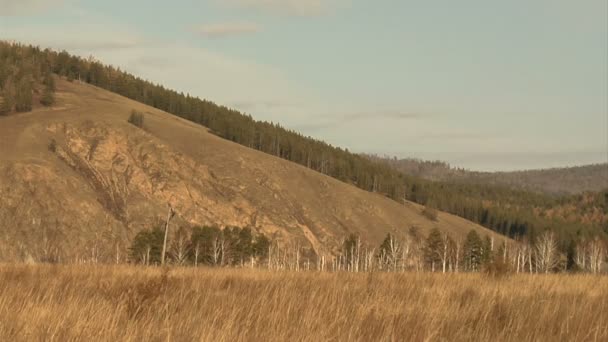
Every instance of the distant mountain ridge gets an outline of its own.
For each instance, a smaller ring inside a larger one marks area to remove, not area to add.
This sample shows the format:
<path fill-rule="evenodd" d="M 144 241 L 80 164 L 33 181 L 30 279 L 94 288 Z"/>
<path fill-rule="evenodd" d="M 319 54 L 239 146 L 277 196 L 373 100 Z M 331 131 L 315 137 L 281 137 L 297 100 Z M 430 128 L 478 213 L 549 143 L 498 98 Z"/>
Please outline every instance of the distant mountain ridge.
<path fill-rule="evenodd" d="M 513 189 L 537 192 L 552 195 L 572 195 L 590 191 L 600 191 L 608 188 L 608 163 L 604 163 L 570 167 L 543 169 L 502 172 L 482 172 L 453 167 L 446 162 L 438 161 L 427 161 L 413 158 L 399 159 L 374 155 L 366 155 L 373 160 L 383 162 L 408 175 L 435 181 L 442 181 L 459 182 L 467 184 L 475 184 L 505 186 Z"/>

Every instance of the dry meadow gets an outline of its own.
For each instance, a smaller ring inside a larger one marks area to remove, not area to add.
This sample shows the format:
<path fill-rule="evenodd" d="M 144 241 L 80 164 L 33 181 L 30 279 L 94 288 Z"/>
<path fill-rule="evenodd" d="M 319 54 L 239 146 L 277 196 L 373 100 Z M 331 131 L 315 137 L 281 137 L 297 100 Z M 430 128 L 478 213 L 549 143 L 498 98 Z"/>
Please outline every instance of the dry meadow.
<path fill-rule="evenodd" d="M 608 277 L 585 275 L 515 275 L 495 279 L 482 274 L 376 273 L 363 274 L 343 273 L 273 272 L 239 269 L 174 268 L 170 269 L 115 266 L 5 265 L 0 265 L 0 340 L 5 341 L 453 341 L 608 341 Z"/>

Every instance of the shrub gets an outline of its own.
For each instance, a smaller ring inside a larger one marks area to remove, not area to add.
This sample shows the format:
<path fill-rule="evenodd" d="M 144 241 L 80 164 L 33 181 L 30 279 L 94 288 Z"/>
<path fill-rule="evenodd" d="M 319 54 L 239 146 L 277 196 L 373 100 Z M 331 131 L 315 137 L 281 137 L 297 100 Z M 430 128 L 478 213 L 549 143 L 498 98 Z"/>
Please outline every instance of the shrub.
<path fill-rule="evenodd" d="M 49 151 L 51 151 L 53 153 L 57 152 L 57 143 L 55 139 L 51 139 L 51 140 L 48 146 Z"/>
<path fill-rule="evenodd" d="M 137 127 L 142 128 L 143 128 L 144 124 L 144 118 L 143 113 L 138 112 L 134 110 L 133 110 L 128 120 L 128 122 Z"/>
<path fill-rule="evenodd" d="M 508 263 L 503 262 L 500 258 L 496 258 L 490 262 L 485 265 L 484 269 L 484 273 L 489 276 L 496 278 L 501 278 L 507 276 L 511 271 Z"/>
<path fill-rule="evenodd" d="M 423 216 L 432 221 L 437 221 L 438 217 L 438 213 L 437 210 L 431 207 L 426 206 L 423 210 L 422 213 Z"/>
<path fill-rule="evenodd" d="M 45 106 L 52 106 L 55 102 L 55 98 L 54 93 L 51 88 L 47 87 L 44 91 L 42 96 L 40 100 L 40 103 Z"/>

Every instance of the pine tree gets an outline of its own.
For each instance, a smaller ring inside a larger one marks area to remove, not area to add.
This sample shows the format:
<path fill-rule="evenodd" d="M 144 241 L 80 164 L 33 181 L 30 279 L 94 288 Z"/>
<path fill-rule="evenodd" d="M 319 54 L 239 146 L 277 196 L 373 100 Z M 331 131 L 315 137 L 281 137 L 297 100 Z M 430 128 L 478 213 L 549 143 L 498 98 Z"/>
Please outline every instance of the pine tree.
<path fill-rule="evenodd" d="M 486 236 L 486 237 L 483 242 L 482 251 L 482 261 L 481 259 L 482 265 L 491 261 L 493 257 L 492 245 L 492 241 L 490 237 Z"/>
<path fill-rule="evenodd" d="M 129 248 L 131 260 L 148 265 L 155 264 L 159 264 L 161 259 L 161 253 L 164 237 L 164 229 L 157 227 L 150 230 L 144 230 L 139 232 L 134 239 L 130 248 Z"/>
<path fill-rule="evenodd" d="M 52 92 L 55 92 L 56 90 L 55 81 L 53 76 L 51 72 L 47 72 L 45 75 L 43 82 L 43 85 Z"/>
<path fill-rule="evenodd" d="M 387 235 L 381 244 L 379 248 L 379 254 L 382 255 L 388 255 L 390 252 L 391 247 L 390 247 L 393 240 L 394 240 L 393 236 L 389 233 L 387 233 Z"/>
<path fill-rule="evenodd" d="M 44 91 L 40 100 L 40 103 L 45 106 L 51 106 L 55 103 L 55 99 L 54 92 L 51 88 L 53 87 L 46 85 Z"/>
<path fill-rule="evenodd" d="M 192 229 L 191 238 L 191 243 L 194 249 L 199 255 L 196 256 L 200 258 L 195 263 L 201 262 L 211 265 L 213 265 L 214 243 L 220 238 L 221 232 L 220 228 L 214 227 L 204 226 L 206 227 L 196 227 Z"/>
<path fill-rule="evenodd" d="M 442 255 L 444 248 L 444 242 L 441 233 L 438 228 L 433 228 L 430 233 L 426 240 L 425 247 L 425 260 L 427 264 L 433 272 L 439 268 L 442 262 Z"/>
<path fill-rule="evenodd" d="M 256 235 L 253 245 L 253 252 L 256 257 L 260 259 L 264 259 L 268 257 L 268 252 L 271 242 L 265 235 L 260 233 L 260 234 Z"/>
<path fill-rule="evenodd" d="M 13 110 L 14 104 L 14 83 L 11 70 L 11 66 L 10 62 L 4 64 L 0 59 L 0 115 L 5 115 L 9 113 Z"/>
<path fill-rule="evenodd" d="M 380 246 L 378 255 L 380 264 L 387 267 L 391 270 L 396 271 L 400 260 L 402 249 L 401 243 L 392 235 L 389 232 L 386 237 Z"/>
<path fill-rule="evenodd" d="M 24 77 L 19 83 L 17 88 L 16 97 L 15 110 L 19 112 L 27 112 L 32 110 L 32 84 L 28 77 Z"/>
<path fill-rule="evenodd" d="M 358 246 L 359 237 L 355 234 L 350 234 L 348 238 L 344 241 L 342 248 L 342 256 L 344 257 L 344 261 L 345 265 L 351 265 L 351 264 L 357 253 L 357 244 Z"/>
<path fill-rule="evenodd" d="M 2 92 L 0 92 L 0 115 L 5 115 L 11 112 L 13 108 L 12 97 L 9 92 L 6 90 Z"/>
<path fill-rule="evenodd" d="M 472 230 L 467 234 L 463 248 L 464 250 L 464 261 L 465 269 L 469 271 L 479 271 L 482 263 L 483 255 L 483 243 L 477 232 L 474 230 Z"/>
<path fill-rule="evenodd" d="M 238 232 L 236 244 L 236 251 L 238 258 L 241 263 L 248 261 L 253 254 L 253 237 L 252 232 L 250 228 L 246 227 L 247 228 L 235 228 Z"/>

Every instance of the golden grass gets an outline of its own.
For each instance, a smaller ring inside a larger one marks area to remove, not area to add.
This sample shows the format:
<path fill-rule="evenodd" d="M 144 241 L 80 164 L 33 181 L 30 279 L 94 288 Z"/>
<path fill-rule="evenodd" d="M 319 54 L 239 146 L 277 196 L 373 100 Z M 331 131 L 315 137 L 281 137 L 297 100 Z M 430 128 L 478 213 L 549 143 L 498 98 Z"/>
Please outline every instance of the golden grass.
<path fill-rule="evenodd" d="M 500 279 L 489 278 L 481 274 L 423 274 L 275 273 L 251 270 L 219 269 L 169 269 L 110 266 L 0 265 L 0 340 L 5 341 L 123 341 L 444 341 L 608 341 L 608 278 L 585 275 L 512 276 Z"/>

